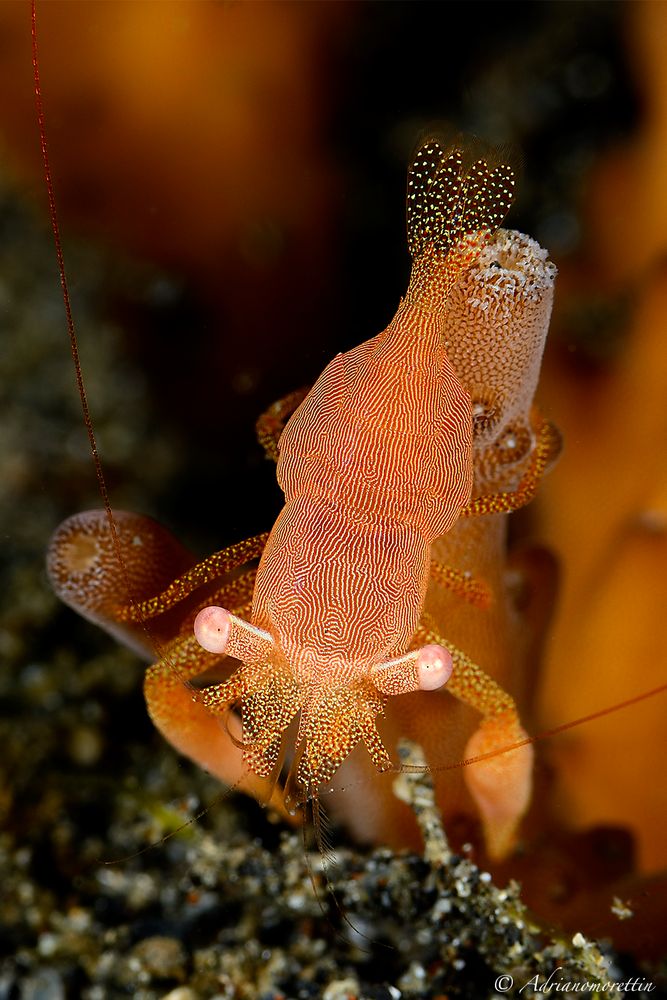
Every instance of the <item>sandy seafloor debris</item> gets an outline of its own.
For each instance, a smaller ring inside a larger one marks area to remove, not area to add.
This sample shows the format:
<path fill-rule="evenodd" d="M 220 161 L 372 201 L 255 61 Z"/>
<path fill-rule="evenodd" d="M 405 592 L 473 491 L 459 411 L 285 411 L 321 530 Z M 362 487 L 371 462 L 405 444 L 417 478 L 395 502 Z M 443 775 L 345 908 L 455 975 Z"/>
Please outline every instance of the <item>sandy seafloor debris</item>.
<path fill-rule="evenodd" d="M 41 828 L 39 841 L 22 843 L 9 829 L 3 836 L 0 875 L 3 888 L 2 935 L 7 956 L 0 969 L 0 996 L 48 1000 L 66 996 L 190 1000 L 215 997 L 362 998 L 492 997 L 497 976 L 512 976 L 520 984 L 564 967 L 571 982 L 601 982 L 622 977 L 612 958 L 580 935 L 571 940 L 550 937 L 533 922 L 521 902 L 517 883 L 500 889 L 467 858 L 450 853 L 433 804 L 428 777 L 401 775 L 402 795 L 410 800 L 427 835 L 425 856 L 340 848 L 329 874 L 334 895 L 327 891 L 319 852 L 305 849 L 302 836 L 264 824 L 264 839 L 249 836 L 248 827 L 259 828 L 263 816 L 251 803 L 213 803 L 205 819 L 143 854 L 106 865 L 102 860 L 130 854 L 180 825 L 199 804 L 198 790 L 168 804 L 165 797 L 186 783 L 187 775 L 171 756 L 165 761 L 136 761 L 143 780 L 122 780 L 111 805 L 113 816 L 105 838 L 85 830 L 86 808 L 75 793 L 66 805 L 67 782 L 47 779 L 33 830 Z M 203 776 L 194 783 L 211 795 L 211 783 Z"/>
<path fill-rule="evenodd" d="M 557 939 L 538 929 L 523 908 L 518 884 L 499 889 L 465 857 L 449 855 L 425 781 L 403 779 L 403 789 L 428 829 L 426 856 L 340 848 L 330 876 L 336 897 L 327 891 L 319 852 L 305 849 L 301 834 L 282 831 L 255 803 L 241 798 L 220 800 L 217 783 L 173 754 L 151 727 L 141 695 L 142 665 L 59 605 L 44 578 L 43 555 L 50 532 L 64 516 L 95 500 L 95 486 L 75 395 L 49 242 L 10 199 L 0 200 L 0 290 L 8 351 L 2 355 L 1 483 L 4 557 L 0 571 L 0 817 L 0 1000 L 152 998 L 363 998 L 492 997 L 497 975 L 514 975 L 517 985 L 564 965 L 573 981 L 596 982 L 636 972 L 584 939 Z M 174 472 L 175 442 L 158 433 L 138 375 L 128 362 L 112 324 L 101 324 L 90 305 L 99 266 L 88 257 L 75 260 L 75 295 L 80 325 L 94 330 L 98 365 L 88 377 L 97 424 L 113 475 L 130 470 L 115 488 L 124 505 L 146 510 L 141 483 L 166 491 Z M 204 806 L 207 815 L 165 842 L 145 851 Z"/>

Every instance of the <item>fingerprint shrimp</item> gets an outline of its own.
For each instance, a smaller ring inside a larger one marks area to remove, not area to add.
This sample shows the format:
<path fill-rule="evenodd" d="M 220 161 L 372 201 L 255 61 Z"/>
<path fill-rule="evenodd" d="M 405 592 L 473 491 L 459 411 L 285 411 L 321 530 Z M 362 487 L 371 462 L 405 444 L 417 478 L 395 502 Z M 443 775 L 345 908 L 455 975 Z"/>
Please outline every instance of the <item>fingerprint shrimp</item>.
<path fill-rule="evenodd" d="M 146 675 L 145 692 L 152 719 L 169 740 L 193 758 L 211 768 L 210 721 L 241 702 L 241 724 L 232 712 L 229 725 L 237 752 L 212 768 L 228 780 L 239 780 L 244 770 L 272 783 L 283 762 L 285 733 L 298 713 L 299 726 L 284 799 L 288 805 L 314 799 L 359 741 L 363 743 L 378 771 L 394 766 L 375 727 L 389 697 L 443 687 L 481 712 L 484 721 L 465 749 L 468 757 L 526 738 L 512 699 L 461 651 L 450 646 L 422 611 L 430 574 L 471 600 L 475 587 L 453 569 L 431 563 L 431 545 L 463 516 L 512 510 L 529 500 L 552 452 L 551 428 L 542 425 L 529 469 L 517 490 L 470 499 L 472 480 L 472 412 L 470 399 L 448 360 L 441 335 L 442 317 L 450 292 L 502 220 L 512 200 L 514 180 L 511 168 L 459 143 L 446 147 L 430 136 L 420 146 L 409 170 L 407 225 L 413 267 L 408 290 L 387 330 L 346 354 L 336 356 L 287 423 L 278 440 L 278 477 L 287 501 L 271 533 L 226 549 L 178 576 L 161 594 L 127 604 L 94 611 L 89 592 L 69 573 L 74 533 L 82 530 L 81 517 L 62 526 L 51 545 L 49 572 L 60 595 L 98 620 L 111 619 L 113 630 L 166 615 L 198 586 L 261 555 L 259 569 L 216 594 L 234 610 L 210 604 L 200 608 L 193 635 L 181 633 Z M 483 817 L 490 853 L 506 854 L 530 795 L 532 751 L 527 743 L 498 763 L 483 761 L 465 773 L 468 787 Z M 177 691 L 225 656 L 239 658 L 243 664 L 220 684 L 209 685 L 197 695 L 198 705 L 186 712 Z M 210 715 L 205 723 L 192 723 L 202 707 Z M 272 433 L 266 420 L 259 431 L 265 443 Z M 246 607 L 237 605 L 241 586 Z"/>

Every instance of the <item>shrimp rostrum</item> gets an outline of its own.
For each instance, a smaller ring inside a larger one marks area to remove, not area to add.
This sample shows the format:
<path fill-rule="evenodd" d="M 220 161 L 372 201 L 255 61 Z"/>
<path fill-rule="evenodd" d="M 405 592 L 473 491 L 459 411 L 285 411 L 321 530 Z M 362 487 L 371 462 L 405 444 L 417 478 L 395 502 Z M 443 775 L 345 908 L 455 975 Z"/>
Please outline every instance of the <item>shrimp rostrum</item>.
<path fill-rule="evenodd" d="M 513 700 L 462 652 L 452 647 L 423 613 L 434 541 L 448 532 L 462 515 L 513 509 L 507 493 L 471 500 L 473 469 L 473 420 L 471 400 L 448 359 L 443 338 L 443 316 L 450 292 L 507 214 L 514 193 L 512 167 L 461 142 L 446 146 L 431 137 L 421 144 L 409 169 L 407 201 L 408 242 L 413 262 L 408 290 L 386 330 L 331 361 L 286 424 L 279 439 L 277 474 L 286 502 L 270 533 L 224 551 L 186 571 L 158 596 L 96 615 L 118 623 L 156 621 L 199 584 L 261 555 L 260 566 L 218 589 L 194 619 L 194 635 L 181 629 L 148 672 L 145 689 L 151 717 L 169 740 L 210 768 L 211 749 L 204 734 L 195 732 L 195 715 L 203 706 L 211 718 L 224 717 L 240 765 L 259 779 L 274 778 L 283 765 L 288 733 L 295 733 L 285 797 L 292 805 L 313 798 L 360 742 L 379 771 L 394 767 L 376 726 L 388 699 L 416 691 L 438 692 L 444 685 L 483 714 L 484 741 L 470 739 L 471 754 L 525 739 Z M 475 763 L 466 779 L 488 830 L 498 826 L 489 848 L 495 855 L 507 852 L 530 795 L 532 749 L 527 743 L 505 755 Z M 225 680 L 197 690 L 195 714 L 176 691 L 225 657 L 241 661 Z M 52 579 L 63 578 L 57 567 L 58 535 L 52 546 Z"/>

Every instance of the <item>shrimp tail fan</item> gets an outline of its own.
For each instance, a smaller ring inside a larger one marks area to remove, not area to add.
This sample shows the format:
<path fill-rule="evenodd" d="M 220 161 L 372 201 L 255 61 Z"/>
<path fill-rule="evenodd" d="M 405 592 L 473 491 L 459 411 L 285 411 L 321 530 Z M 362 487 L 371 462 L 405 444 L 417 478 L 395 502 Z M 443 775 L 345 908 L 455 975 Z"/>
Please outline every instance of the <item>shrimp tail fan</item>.
<path fill-rule="evenodd" d="M 443 259 L 455 245 L 465 238 L 479 234 L 490 235 L 500 226 L 511 206 L 515 193 L 516 171 L 506 151 L 489 149 L 477 139 L 460 136 L 448 141 L 427 132 L 418 145 L 408 171 L 406 208 L 408 247 L 415 263 L 427 252 Z"/>

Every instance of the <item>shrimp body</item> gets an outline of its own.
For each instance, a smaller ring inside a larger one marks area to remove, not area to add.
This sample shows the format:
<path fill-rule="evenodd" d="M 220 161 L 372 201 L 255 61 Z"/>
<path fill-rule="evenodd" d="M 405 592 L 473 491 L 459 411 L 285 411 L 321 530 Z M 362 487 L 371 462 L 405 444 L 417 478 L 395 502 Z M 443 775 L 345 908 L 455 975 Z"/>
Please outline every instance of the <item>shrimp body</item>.
<path fill-rule="evenodd" d="M 436 646 L 408 653 L 422 613 L 428 582 L 432 541 L 450 529 L 469 500 L 472 486 L 472 411 L 469 395 L 457 378 L 444 350 L 438 312 L 409 292 L 391 323 L 380 335 L 333 359 L 287 424 L 279 442 L 278 480 L 287 500 L 269 536 L 256 576 L 252 607 L 252 633 L 237 619 L 232 630 L 240 641 L 249 685 L 242 696 L 244 725 L 249 739 L 248 761 L 258 773 L 267 775 L 278 759 L 279 737 L 294 713 L 301 712 L 294 780 L 300 798 L 329 778 L 361 738 L 379 769 L 391 764 L 375 728 L 375 716 L 382 713 L 386 695 L 441 685 L 450 675 L 449 652 Z M 207 650 L 230 651 L 228 630 L 225 626 L 222 646 L 200 623 L 217 622 L 213 609 L 206 609 L 196 624 L 196 635 Z M 246 644 L 253 635 L 262 637 L 256 647 Z M 265 669 L 268 639 L 271 671 Z M 279 696 L 280 707 L 266 707 Z"/>
<path fill-rule="evenodd" d="M 514 704 L 462 653 L 452 649 L 424 620 L 422 614 L 431 565 L 431 546 L 471 506 L 473 427 L 471 400 L 448 359 L 443 336 L 445 308 L 454 285 L 504 218 L 514 194 L 512 168 L 459 144 L 444 146 L 430 137 L 418 149 L 408 174 L 407 227 L 412 269 L 407 292 L 387 329 L 354 349 L 334 357 L 282 431 L 279 439 L 278 478 L 286 503 L 271 532 L 223 550 L 177 577 L 159 594 L 118 607 L 110 587 L 97 599 L 98 561 L 86 558 L 86 580 L 78 572 L 74 598 L 70 567 L 100 534 L 97 517 L 63 527 L 52 544 L 51 575 L 66 600 L 114 628 L 161 618 L 199 586 L 261 555 L 260 567 L 220 586 L 213 596 L 235 611 L 209 604 L 198 613 L 194 627 L 168 643 L 161 658 L 146 674 L 145 691 L 151 718 L 171 742 L 227 780 L 237 782 L 246 771 L 261 779 L 275 777 L 281 767 L 288 728 L 300 716 L 285 801 L 313 798 L 360 741 L 379 770 L 393 766 L 375 725 L 389 697 L 440 688 L 451 678 L 459 697 L 476 705 L 497 736 L 496 719 L 511 721 L 500 733 L 514 735 L 518 725 Z M 184 685 L 216 666 L 223 655 L 241 661 L 226 680 L 197 690 L 194 699 Z M 524 759 L 519 777 L 509 788 L 529 786 L 529 764 Z M 477 798 L 497 802 L 487 786 L 499 784 L 493 775 Z M 484 512 L 512 498 L 484 498 Z M 229 724 L 223 731 L 215 718 L 231 711 Z M 124 558 L 126 577 L 133 579 L 134 561 Z M 152 541 L 155 529 L 139 531 Z M 522 805 L 511 812 L 514 825 Z"/>
<path fill-rule="evenodd" d="M 372 667 L 406 651 L 420 619 L 428 580 L 431 543 L 453 525 L 470 496 L 472 477 L 472 420 L 470 400 L 447 359 L 436 314 L 405 300 L 385 332 L 332 360 L 287 425 L 280 441 L 278 479 L 287 501 L 270 534 L 256 578 L 252 622 L 271 633 L 298 681 L 314 687 L 345 685 L 369 675 Z"/>
<path fill-rule="evenodd" d="M 505 215 L 512 198 L 513 172 L 503 163 L 491 169 L 485 159 L 474 160 L 460 147 L 444 149 L 431 139 L 417 151 L 408 178 L 408 243 L 414 260 L 409 287 L 394 319 L 381 334 L 332 360 L 286 426 L 279 442 L 278 479 L 287 501 L 270 534 L 256 575 L 251 624 L 215 606 L 203 609 L 195 623 L 195 636 L 207 651 L 235 655 L 244 663 L 228 682 L 203 692 L 204 702 L 215 710 L 241 700 L 246 761 L 255 773 L 266 776 L 279 764 L 281 739 L 294 714 L 301 712 L 292 777 L 299 798 L 314 795 L 361 739 L 378 769 L 392 765 L 374 725 L 387 696 L 440 687 L 452 671 L 451 653 L 437 642 L 409 651 L 422 614 L 428 580 L 431 543 L 450 529 L 470 499 L 472 483 L 472 413 L 470 399 L 448 360 L 442 336 L 442 313 L 452 286 Z"/>

